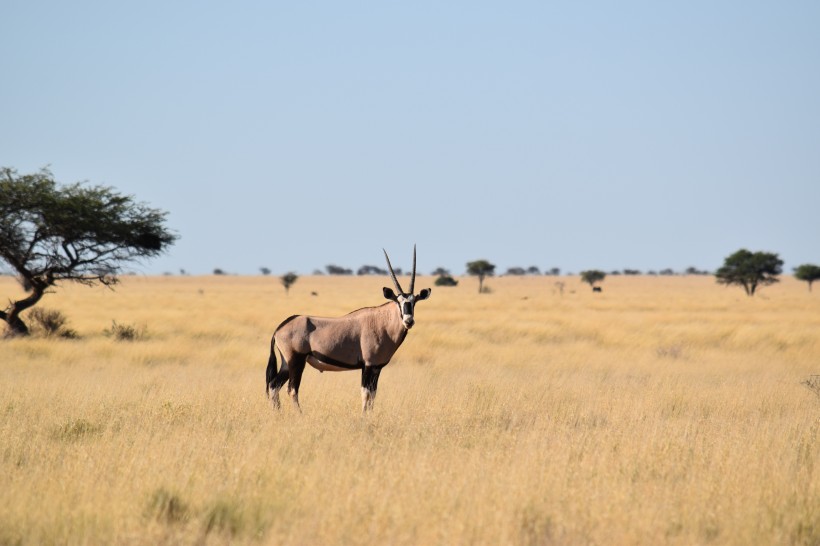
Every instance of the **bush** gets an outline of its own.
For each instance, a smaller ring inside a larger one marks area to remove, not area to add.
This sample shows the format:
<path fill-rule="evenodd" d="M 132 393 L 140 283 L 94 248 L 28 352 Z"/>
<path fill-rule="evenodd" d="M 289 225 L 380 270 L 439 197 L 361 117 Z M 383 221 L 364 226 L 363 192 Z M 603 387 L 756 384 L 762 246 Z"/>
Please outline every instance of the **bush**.
<path fill-rule="evenodd" d="M 67 319 L 60 311 L 46 308 L 35 308 L 30 311 L 29 316 L 38 330 L 42 331 L 46 337 L 50 337 L 55 336 L 70 339 L 75 339 L 79 336 L 75 330 L 66 327 Z"/>
<path fill-rule="evenodd" d="M 440 275 L 434 282 L 435 286 L 455 286 L 459 283 L 452 276 L 444 274 L 446 275 Z"/>
<path fill-rule="evenodd" d="M 136 341 L 144 339 L 147 333 L 147 328 L 144 326 L 137 327 L 139 326 L 124 324 L 119 324 L 115 321 L 112 321 L 112 325 L 110 329 L 104 330 L 104 334 L 109 337 L 113 337 L 116 341 Z"/>
<path fill-rule="evenodd" d="M 148 501 L 145 511 L 145 515 L 158 521 L 171 524 L 184 522 L 188 520 L 190 516 L 190 511 L 188 506 L 179 495 L 169 491 L 164 488 L 159 488 L 152 493 Z"/>

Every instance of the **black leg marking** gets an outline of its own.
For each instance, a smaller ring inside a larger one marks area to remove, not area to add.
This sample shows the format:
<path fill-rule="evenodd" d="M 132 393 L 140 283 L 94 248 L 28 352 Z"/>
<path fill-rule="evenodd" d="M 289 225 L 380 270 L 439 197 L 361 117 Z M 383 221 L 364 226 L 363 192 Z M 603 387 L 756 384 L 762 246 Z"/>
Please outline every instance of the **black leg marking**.
<path fill-rule="evenodd" d="M 362 411 L 365 412 L 373 407 L 375 397 L 378 384 L 378 379 L 381 371 L 381 367 L 365 366 L 362 370 Z"/>

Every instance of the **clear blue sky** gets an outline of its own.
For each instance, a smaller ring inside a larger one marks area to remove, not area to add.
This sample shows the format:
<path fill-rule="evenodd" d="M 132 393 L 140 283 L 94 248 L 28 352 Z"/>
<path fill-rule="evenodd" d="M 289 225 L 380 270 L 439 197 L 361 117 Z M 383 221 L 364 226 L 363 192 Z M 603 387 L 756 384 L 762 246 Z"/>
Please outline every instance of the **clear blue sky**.
<path fill-rule="evenodd" d="M 778 252 L 790 267 L 820 259 L 820 2 L 630 2 L 355 2 L 71 2 L 10 0 L 0 6 L 0 165 L 30 173 L 48 164 L 59 182 L 87 181 L 109 185 L 170 213 L 168 223 L 182 237 L 166 256 L 143 265 L 140 271 L 209 273 L 216 267 L 239 274 L 257 274 L 260 266 L 305 274 L 331 263 L 355 269 L 364 264 L 383 265 L 382 246 L 389 250 L 395 265 L 408 268 L 413 244 L 418 243 L 419 269 L 426 273 L 441 265 L 460 275 L 467 261 L 486 257 L 502 272 L 511 266 L 614 269 L 715 268 L 738 247 Z"/>

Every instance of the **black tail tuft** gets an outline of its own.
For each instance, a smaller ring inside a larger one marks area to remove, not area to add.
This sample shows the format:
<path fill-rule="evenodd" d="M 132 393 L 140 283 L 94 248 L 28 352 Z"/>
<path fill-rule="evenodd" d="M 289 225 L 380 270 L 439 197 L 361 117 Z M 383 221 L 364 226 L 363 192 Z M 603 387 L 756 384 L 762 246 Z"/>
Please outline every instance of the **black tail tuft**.
<path fill-rule="evenodd" d="M 266 396 L 269 396 L 269 391 L 274 380 L 277 374 L 277 362 L 274 349 L 275 345 L 273 341 L 271 344 L 271 350 L 266 371 Z"/>

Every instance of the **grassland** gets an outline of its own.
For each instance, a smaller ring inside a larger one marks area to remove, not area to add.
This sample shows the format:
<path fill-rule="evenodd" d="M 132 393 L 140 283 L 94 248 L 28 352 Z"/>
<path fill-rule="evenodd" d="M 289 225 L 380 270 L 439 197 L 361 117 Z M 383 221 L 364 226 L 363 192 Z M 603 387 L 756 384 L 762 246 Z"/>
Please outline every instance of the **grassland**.
<path fill-rule="evenodd" d="M 360 416 L 359 373 L 304 373 L 301 416 L 284 400 L 283 411 L 275 414 L 263 396 L 269 337 L 279 321 L 296 312 L 332 316 L 381 301 L 382 278 L 302 277 L 286 296 L 275 278 L 256 277 L 128 277 L 115 292 L 67 285 L 41 303 L 65 313 L 81 339 L 0 340 L 0 544 L 761 544 L 820 544 L 820 397 L 800 383 L 820 371 L 820 293 L 808 294 L 805 284 L 787 278 L 752 299 L 707 277 L 608 278 L 600 295 L 571 277 L 562 296 L 548 277 L 488 279 L 493 293 L 478 296 L 475 279 L 464 279 L 458 287 L 437 289 L 417 309 L 417 325 L 382 376 L 374 413 Z M 102 334 L 115 321 L 144 328 L 145 339 L 123 343 Z M 0 296 L 13 297 L 19 290 L 12 279 L 0 277 Z M 428 277 L 416 286 L 432 286 Z"/>

